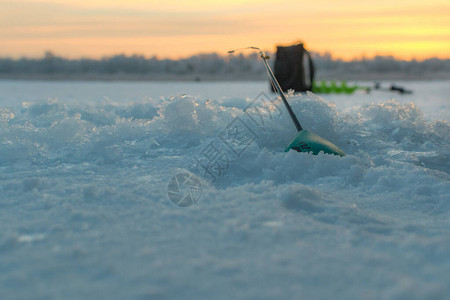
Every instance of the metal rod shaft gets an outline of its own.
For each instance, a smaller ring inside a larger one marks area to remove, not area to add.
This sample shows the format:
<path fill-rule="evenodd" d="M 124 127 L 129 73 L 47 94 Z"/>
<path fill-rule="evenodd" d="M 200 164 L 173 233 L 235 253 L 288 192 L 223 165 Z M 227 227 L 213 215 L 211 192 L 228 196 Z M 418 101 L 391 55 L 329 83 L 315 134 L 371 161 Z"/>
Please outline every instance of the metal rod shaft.
<path fill-rule="evenodd" d="M 270 79 L 273 83 L 283 102 L 295 126 L 297 130 L 298 131 L 302 131 L 303 129 L 295 114 L 292 109 L 287 100 L 285 95 L 278 82 L 269 65 L 266 59 L 266 58 L 265 54 L 261 51 L 260 50 L 260 54 L 262 58 L 268 73 L 270 77 Z"/>

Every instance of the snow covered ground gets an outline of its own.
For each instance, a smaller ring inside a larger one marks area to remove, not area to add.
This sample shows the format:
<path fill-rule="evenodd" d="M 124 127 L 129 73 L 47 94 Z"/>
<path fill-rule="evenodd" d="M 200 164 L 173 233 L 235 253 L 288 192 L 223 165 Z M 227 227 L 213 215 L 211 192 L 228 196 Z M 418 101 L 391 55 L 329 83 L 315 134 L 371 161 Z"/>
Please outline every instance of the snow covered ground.
<path fill-rule="evenodd" d="M 290 95 L 289 99 L 303 126 L 339 146 L 347 155 L 343 157 L 283 151 L 295 134 L 295 130 L 282 104 L 269 93 L 267 82 L 229 83 L 117 82 L 34 82 L 3 80 L 0 86 L 0 299 L 430 299 L 450 299 L 450 125 L 450 81 L 397 83 L 415 91 L 413 95 L 400 95 L 384 92 L 348 95 Z M 188 207 L 179 207 L 170 201 L 168 192 L 174 190 L 173 179 L 177 174 L 189 174 L 199 185 L 179 193 L 192 192 L 197 203 Z"/>

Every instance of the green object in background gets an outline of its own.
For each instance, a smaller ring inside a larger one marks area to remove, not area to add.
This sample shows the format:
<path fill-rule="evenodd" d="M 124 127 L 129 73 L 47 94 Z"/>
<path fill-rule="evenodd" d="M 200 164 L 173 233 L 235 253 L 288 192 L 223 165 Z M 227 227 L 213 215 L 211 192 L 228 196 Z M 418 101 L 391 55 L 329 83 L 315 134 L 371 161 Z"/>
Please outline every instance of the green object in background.
<path fill-rule="evenodd" d="M 286 148 L 284 152 L 288 152 L 291 149 L 295 150 L 299 152 L 311 152 L 316 155 L 322 151 L 327 154 L 332 154 L 341 156 L 345 156 L 345 153 L 335 145 L 330 142 L 311 132 L 307 130 L 299 131 L 295 137 Z"/>
<path fill-rule="evenodd" d="M 334 93 L 340 93 L 342 92 L 340 88 L 340 87 L 337 86 L 335 81 L 331 81 L 330 84 L 331 92 Z"/>
<path fill-rule="evenodd" d="M 326 81 L 320 81 L 320 85 L 315 81 L 314 80 L 313 85 L 312 92 L 317 93 L 339 93 L 352 94 L 355 90 L 360 89 L 357 85 L 349 87 L 345 81 L 342 81 L 339 86 L 335 81 L 331 81 L 328 85 Z"/>
<path fill-rule="evenodd" d="M 331 92 L 331 87 L 327 86 L 325 81 L 320 81 L 320 84 L 316 83 L 318 82 L 316 81 L 313 82 L 312 92 L 317 93 L 325 93 L 327 94 Z"/>
<path fill-rule="evenodd" d="M 347 83 L 344 81 L 342 81 L 341 84 L 341 88 L 343 93 L 350 94 L 354 92 L 355 90 L 359 89 L 359 87 L 355 85 L 351 87 L 347 86 Z"/>

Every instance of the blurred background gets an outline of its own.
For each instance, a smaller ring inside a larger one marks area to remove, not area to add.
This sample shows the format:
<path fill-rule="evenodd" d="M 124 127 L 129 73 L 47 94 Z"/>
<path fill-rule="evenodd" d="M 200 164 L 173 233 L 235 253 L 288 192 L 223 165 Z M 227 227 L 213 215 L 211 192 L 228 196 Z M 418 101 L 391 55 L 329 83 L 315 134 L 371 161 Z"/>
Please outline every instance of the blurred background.
<path fill-rule="evenodd" d="M 311 51 L 318 70 L 317 78 L 351 79 L 450 79 L 450 5 L 448 1 L 439 0 L 421 1 L 383 0 L 372 3 L 350 0 L 336 2 L 328 0 L 310 1 L 298 1 L 284 0 L 275 2 L 262 0 L 228 1 L 221 3 L 214 1 L 153 1 L 133 0 L 129 1 L 81 0 L 0 0 L 0 40 L 0 78 L 76 79 L 215 80 L 265 79 L 263 65 L 255 59 L 256 54 L 244 54 L 231 57 L 226 54 L 228 50 L 248 46 L 257 46 L 270 53 L 275 52 L 275 45 L 287 45 L 301 41 Z"/>

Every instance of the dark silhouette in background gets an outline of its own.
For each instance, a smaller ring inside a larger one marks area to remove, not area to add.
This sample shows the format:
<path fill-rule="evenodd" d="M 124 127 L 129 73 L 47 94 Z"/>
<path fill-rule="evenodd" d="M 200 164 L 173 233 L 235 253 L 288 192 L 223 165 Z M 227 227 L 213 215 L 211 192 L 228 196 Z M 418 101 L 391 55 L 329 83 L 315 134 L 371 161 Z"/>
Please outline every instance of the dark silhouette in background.
<path fill-rule="evenodd" d="M 286 46 L 277 46 L 276 57 L 274 67 L 274 74 L 278 81 L 283 91 L 293 90 L 297 92 L 312 91 L 315 72 L 314 65 L 309 52 L 304 48 L 303 44 L 296 44 L 298 45 Z"/>

